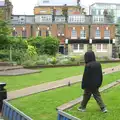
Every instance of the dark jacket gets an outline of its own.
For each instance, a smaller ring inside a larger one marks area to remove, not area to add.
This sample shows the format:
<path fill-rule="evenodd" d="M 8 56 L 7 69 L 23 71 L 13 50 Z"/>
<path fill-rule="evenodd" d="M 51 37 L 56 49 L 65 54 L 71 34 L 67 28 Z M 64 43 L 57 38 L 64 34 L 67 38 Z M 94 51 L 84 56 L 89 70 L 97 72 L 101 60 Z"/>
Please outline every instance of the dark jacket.
<path fill-rule="evenodd" d="M 85 64 L 85 68 L 82 81 L 82 89 L 87 89 L 85 88 L 89 89 L 93 89 L 92 90 L 100 87 L 102 83 L 103 77 L 102 72 L 102 68 L 100 63 L 98 62 L 96 62 L 95 56 L 94 52 L 90 51 L 92 52 L 87 52 L 84 57 L 86 65 Z"/>

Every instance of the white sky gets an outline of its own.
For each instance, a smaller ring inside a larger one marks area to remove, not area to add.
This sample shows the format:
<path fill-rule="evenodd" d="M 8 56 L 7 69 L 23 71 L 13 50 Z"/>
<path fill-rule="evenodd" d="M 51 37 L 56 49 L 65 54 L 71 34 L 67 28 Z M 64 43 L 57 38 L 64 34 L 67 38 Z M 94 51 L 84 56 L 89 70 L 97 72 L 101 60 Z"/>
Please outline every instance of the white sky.
<path fill-rule="evenodd" d="M 38 0 L 9 0 L 12 1 L 13 6 L 14 6 L 13 10 L 13 14 L 27 14 L 25 15 L 29 14 L 27 15 L 33 14 L 33 10 L 34 6 L 38 3 Z M 120 3 L 120 0 L 81 0 L 81 4 L 88 7 L 90 5 L 96 2 L 100 2 L 113 3 Z M 73 2 L 73 4 L 76 3 L 76 0 L 57 0 L 55 1 L 60 1 L 61 4 L 63 1 L 63 4 L 68 3 L 72 4 Z"/>

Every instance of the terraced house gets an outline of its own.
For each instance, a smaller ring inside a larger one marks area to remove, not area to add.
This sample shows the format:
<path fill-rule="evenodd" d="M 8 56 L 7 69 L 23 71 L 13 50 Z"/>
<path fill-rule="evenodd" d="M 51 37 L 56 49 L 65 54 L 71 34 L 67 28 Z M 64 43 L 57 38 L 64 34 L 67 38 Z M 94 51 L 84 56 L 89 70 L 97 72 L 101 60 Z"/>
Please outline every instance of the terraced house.
<path fill-rule="evenodd" d="M 63 53 L 64 54 L 83 54 L 89 49 L 90 49 L 94 50 L 97 55 L 100 56 L 105 56 L 110 57 L 114 56 L 114 52 L 115 34 L 115 25 L 107 16 L 103 15 L 95 16 L 97 15 L 86 15 L 85 9 L 80 6 L 79 0 L 75 3 L 68 3 L 64 4 L 59 2 L 55 0 L 39 0 L 38 5 L 34 7 L 34 15 L 13 15 L 12 18 L 11 22 L 13 30 L 12 33 L 13 36 L 31 37 L 32 36 L 36 37 L 37 36 L 54 36 L 59 38 L 60 39 L 60 43 L 59 52 Z"/>

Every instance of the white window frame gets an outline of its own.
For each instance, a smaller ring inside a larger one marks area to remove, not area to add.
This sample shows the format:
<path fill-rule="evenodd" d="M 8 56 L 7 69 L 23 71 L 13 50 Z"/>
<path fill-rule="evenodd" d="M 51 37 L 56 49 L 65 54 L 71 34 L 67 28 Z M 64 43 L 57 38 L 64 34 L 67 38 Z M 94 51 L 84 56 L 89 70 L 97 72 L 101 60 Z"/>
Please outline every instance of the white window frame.
<path fill-rule="evenodd" d="M 68 16 L 68 23 L 84 23 L 85 21 L 85 16 L 83 15 L 75 15 L 77 16 L 71 15 L 73 16 Z"/>
<path fill-rule="evenodd" d="M 80 38 L 82 39 L 86 39 L 86 31 L 85 30 L 81 30 L 80 33 Z M 82 36 L 81 38 L 81 35 L 84 35 L 84 37 Z M 84 34 L 81 34 L 82 33 Z"/>
<path fill-rule="evenodd" d="M 95 34 L 95 40 L 96 39 L 101 39 L 101 32 L 100 29 L 96 29 Z M 96 35 L 97 35 L 96 32 L 97 31 L 99 31 L 100 32 L 100 36 L 97 36 Z"/>
<path fill-rule="evenodd" d="M 104 16 L 93 16 L 93 22 L 97 23 L 101 23 L 102 22 L 103 24 L 104 20 Z"/>
<path fill-rule="evenodd" d="M 80 52 L 84 52 L 84 44 L 81 45 L 83 45 L 83 49 L 80 48 L 80 44 L 77 44 L 76 42 L 77 48 L 78 49 L 74 49 L 74 45 L 76 44 L 73 44 L 73 52 L 76 53 Z"/>
<path fill-rule="evenodd" d="M 96 44 L 96 48 L 96 52 L 108 52 L 108 49 L 108 44 Z M 98 46 L 97 45 L 100 45 L 101 48 L 99 49 L 97 49 Z M 107 45 L 106 47 L 107 47 L 106 49 L 102 48 L 105 46 L 103 45 Z"/>
<path fill-rule="evenodd" d="M 77 39 L 77 32 L 76 30 L 72 29 L 71 34 L 71 39 Z M 74 36 L 73 31 L 76 32 L 76 34 Z"/>
<path fill-rule="evenodd" d="M 104 30 L 104 39 L 110 39 L 110 30 Z M 105 31 L 108 31 L 109 32 L 109 36 L 106 37 L 105 35 Z"/>

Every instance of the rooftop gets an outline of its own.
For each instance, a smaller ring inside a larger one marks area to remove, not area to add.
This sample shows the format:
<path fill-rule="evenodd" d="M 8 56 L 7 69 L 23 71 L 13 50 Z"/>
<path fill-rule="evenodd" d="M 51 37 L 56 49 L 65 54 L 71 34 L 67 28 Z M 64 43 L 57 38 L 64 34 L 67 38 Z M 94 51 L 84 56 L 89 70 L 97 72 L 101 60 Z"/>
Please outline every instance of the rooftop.
<path fill-rule="evenodd" d="M 62 5 L 67 4 L 67 6 L 73 6 L 77 5 L 77 0 L 71 0 L 66 2 L 65 0 L 38 0 L 36 7 L 37 6 L 64 6 Z"/>
<path fill-rule="evenodd" d="M 93 3 L 93 4 L 89 6 L 92 6 L 96 4 L 101 4 L 106 5 L 104 4 L 109 5 L 120 5 L 120 3 L 107 3 L 95 2 L 97 3 Z"/>

